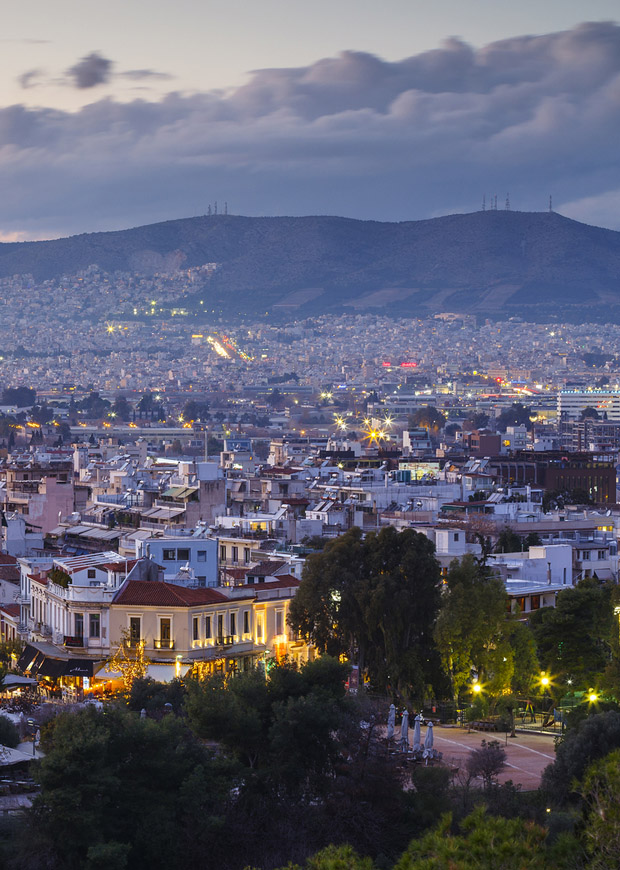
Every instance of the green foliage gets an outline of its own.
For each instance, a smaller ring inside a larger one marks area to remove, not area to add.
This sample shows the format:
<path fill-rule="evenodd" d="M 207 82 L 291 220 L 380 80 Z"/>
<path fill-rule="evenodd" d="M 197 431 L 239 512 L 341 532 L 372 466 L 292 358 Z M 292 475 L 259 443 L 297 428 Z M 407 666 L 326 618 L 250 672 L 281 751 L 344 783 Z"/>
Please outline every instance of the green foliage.
<path fill-rule="evenodd" d="M 179 713 L 183 706 L 186 695 L 185 685 L 181 679 L 174 679 L 167 683 L 158 682 L 151 678 L 138 678 L 133 681 L 129 694 L 128 705 L 131 710 L 139 712 L 143 709 L 150 711 L 162 711 L 166 704 L 170 704 L 175 713 Z"/>
<path fill-rule="evenodd" d="M 600 416 L 597 410 L 593 406 L 588 406 L 582 410 L 580 416 L 580 420 L 583 421 L 586 419 L 600 420 Z"/>
<path fill-rule="evenodd" d="M 358 663 L 362 672 L 367 671 L 374 685 L 382 689 L 390 688 L 402 695 L 423 699 L 428 685 L 441 680 L 438 658 L 433 648 L 432 632 L 440 601 L 439 581 L 440 575 L 432 544 L 425 536 L 408 529 L 399 533 L 393 528 L 389 527 L 364 537 L 356 527 L 327 545 L 322 553 L 313 554 L 307 559 L 301 584 L 291 604 L 289 622 L 293 628 L 310 637 L 320 651 L 333 655 L 346 655 L 352 663 Z"/>
<path fill-rule="evenodd" d="M 588 766 L 594 761 L 604 757 L 614 750 L 620 749 L 620 712 L 610 711 L 602 713 L 590 715 L 575 728 L 568 730 L 560 743 L 556 746 L 556 760 L 543 771 L 542 787 L 553 800 L 561 804 L 567 801 L 575 791 L 575 784 L 581 781 Z"/>
<path fill-rule="evenodd" d="M 341 846 L 331 845 L 309 858 L 303 866 L 303 870 L 373 870 L 374 865 L 371 858 L 361 858 L 349 844 Z M 299 864 L 289 864 L 281 870 L 302 870 Z"/>
<path fill-rule="evenodd" d="M 49 580 L 59 586 L 66 589 L 72 582 L 71 576 L 65 571 L 55 566 L 48 571 L 48 580 Z"/>
<path fill-rule="evenodd" d="M 522 548 L 522 539 L 508 526 L 504 526 L 504 528 L 500 531 L 495 548 L 495 553 L 508 553 L 521 552 Z"/>
<path fill-rule="evenodd" d="M 591 579 L 583 579 L 576 587 L 563 590 L 558 594 L 555 608 L 544 608 L 531 614 L 530 622 L 542 668 L 553 676 L 555 687 L 565 686 L 568 678 L 572 679 L 573 688 L 586 690 L 597 686 L 611 659 L 611 634 L 618 629 L 614 623 L 611 589 Z"/>
<path fill-rule="evenodd" d="M 445 816 L 438 828 L 419 839 L 412 841 L 407 850 L 396 864 L 394 870 L 526 870 L 546 870 L 547 866 L 544 845 L 546 832 L 542 827 L 519 819 L 508 819 L 486 815 L 483 808 L 478 808 L 462 822 L 458 834 L 451 833 L 451 817 Z"/>
<path fill-rule="evenodd" d="M 505 683 L 509 675 L 504 663 L 506 642 L 501 643 L 506 622 L 506 593 L 502 582 L 477 563 L 473 556 L 467 554 L 461 561 L 454 560 L 449 568 L 439 614 L 435 628 L 435 639 L 445 668 L 450 676 L 453 696 L 456 701 L 468 683 L 474 670 L 478 673 L 481 682 L 498 677 L 500 683 Z M 506 670 L 504 674 L 499 673 L 499 669 Z"/>
<path fill-rule="evenodd" d="M 23 408 L 32 407 L 36 400 L 36 393 L 35 389 L 21 386 L 19 387 L 13 387 L 5 388 L 2 393 L 2 405 L 14 405 L 19 408 Z"/>
<path fill-rule="evenodd" d="M 528 431 L 532 429 L 532 423 L 530 419 L 532 412 L 531 407 L 525 406 L 521 403 L 512 403 L 511 407 L 502 412 L 496 419 L 496 427 L 498 431 L 505 432 L 508 426 L 515 426 L 524 425 Z"/>
<path fill-rule="evenodd" d="M 16 748 L 20 741 L 19 731 L 12 721 L 0 713 L 0 745 L 7 746 L 11 748 Z"/>
<path fill-rule="evenodd" d="M 158 723 L 115 709 L 102 713 L 90 709 L 76 713 L 61 714 L 47 726 L 45 737 L 46 756 L 40 763 L 37 773 L 41 788 L 29 818 L 29 830 L 34 833 L 43 857 L 64 870 L 80 870 L 87 855 L 90 867 L 101 867 L 107 855 L 113 867 L 158 868 L 184 865 L 195 860 L 197 851 L 214 850 L 233 781 L 229 763 L 212 757 L 179 720 L 170 715 Z"/>
<path fill-rule="evenodd" d="M 466 767 L 468 775 L 471 779 L 481 779 L 487 791 L 497 784 L 497 777 L 504 769 L 506 765 L 506 751 L 497 740 L 486 741 L 482 739 L 480 748 L 472 750 L 466 761 Z"/>
<path fill-rule="evenodd" d="M 230 679 L 217 674 L 205 680 L 188 680 L 187 712 L 191 725 L 199 736 L 216 740 L 247 768 L 257 771 L 262 781 L 290 790 L 320 790 L 327 785 L 326 774 L 333 768 L 338 748 L 337 730 L 341 725 L 346 712 L 344 685 L 347 668 L 336 661 L 327 657 L 304 665 L 299 671 L 287 664 L 273 665 L 266 678 L 261 669 L 247 672 Z"/>
<path fill-rule="evenodd" d="M 581 789 L 586 817 L 584 833 L 587 850 L 590 856 L 588 867 L 592 870 L 608 870 L 608 868 L 620 866 L 620 803 L 618 799 L 620 792 L 620 748 L 593 763 L 586 771 Z"/>
<path fill-rule="evenodd" d="M 422 427 L 432 431 L 437 432 L 445 426 L 446 418 L 435 406 L 427 405 L 420 408 L 408 417 L 408 424 L 410 428 Z"/>

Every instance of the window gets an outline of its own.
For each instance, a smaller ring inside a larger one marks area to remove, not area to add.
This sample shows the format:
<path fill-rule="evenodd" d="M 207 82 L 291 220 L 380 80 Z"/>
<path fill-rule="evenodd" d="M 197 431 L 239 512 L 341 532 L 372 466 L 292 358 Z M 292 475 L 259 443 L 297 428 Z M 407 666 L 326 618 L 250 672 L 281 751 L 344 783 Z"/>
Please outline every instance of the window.
<path fill-rule="evenodd" d="M 100 613 L 90 613 L 89 616 L 89 638 L 100 638 Z"/>
<path fill-rule="evenodd" d="M 532 595 L 531 598 L 531 603 L 530 608 L 532 611 L 536 610 L 540 608 L 540 595 Z"/>
<path fill-rule="evenodd" d="M 83 637 L 84 633 L 84 615 L 81 613 L 76 613 L 74 617 L 74 629 L 76 637 Z"/>
<path fill-rule="evenodd" d="M 232 550 L 232 559 L 234 563 L 238 563 L 238 547 L 233 545 Z"/>
<path fill-rule="evenodd" d="M 211 623 L 211 617 L 212 616 L 209 615 L 205 616 L 205 638 L 209 640 L 212 636 Z"/>
<path fill-rule="evenodd" d="M 598 553 L 598 558 L 599 560 L 603 560 L 606 559 L 606 551 L 604 550 L 599 550 Z"/>
<path fill-rule="evenodd" d="M 230 616 L 230 634 L 234 636 L 235 634 L 236 636 L 236 613 L 231 613 Z"/>
<path fill-rule="evenodd" d="M 244 634 L 249 634 L 250 630 L 250 624 L 249 615 L 250 617 L 249 611 L 243 611 L 243 628 Z"/>
<path fill-rule="evenodd" d="M 223 629 L 223 619 L 224 619 L 222 614 L 217 615 L 217 637 L 219 638 L 223 637 L 224 632 Z"/>
<path fill-rule="evenodd" d="M 176 553 L 175 549 L 163 549 L 163 561 L 176 561 Z"/>
<path fill-rule="evenodd" d="M 160 620 L 160 645 L 162 649 L 168 649 L 172 648 L 171 635 L 171 619 L 168 617 L 162 617 Z"/>
<path fill-rule="evenodd" d="M 226 560 L 226 546 L 221 544 L 220 549 L 220 560 L 223 562 L 227 561 Z"/>
<path fill-rule="evenodd" d="M 190 552 L 188 548 L 178 548 L 177 551 L 177 561 L 181 561 L 185 562 L 189 561 L 190 557 Z"/>
<path fill-rule="evenodd" d="M 199 638 L 199 617 L 193 617 L 192 624 L 192 639 L 196 642 Z"/>
<path fill-rule="evenodd" d="M 284 615 L 284 611 L 280 609 L 276 610 L 275 617 L 275 635 L 282 635 L 283 633 Z"/>
<path fill-rule="evenodd" d="M 206 562 L 206 550 L 198 550 L 197 553 L 197 562 Z"/>
<path fill-rule="evenodd" d="M 459 533 L 455 533 L 454 536 L 454 541 L 457 542 L 459 541 Z"/>
<path fill-rule="evenodd" d="M 88 579 L 95 579 L 96 577 L 96 569 L 92 568 L 93 569 L 88 569 L 87 575 Z"/>
<path fill-rule="evenodd" d="M 246 547 L 245 549 L 244 547 L 244 564 L 247 564 L 246 565 L 250 563 L 250 549 Z"/>
<path fill-rule="evenodd" d="M 589 551 L 585 550 L 587 551 L 582 551 L 582 559 L 583 561 L 587 561 L 590 560 L 590 551 Z"/>
<path fill-rule="evenodd" d="M 129 617 L 129 632 L 130 634 L 129 639 L 131 645 L 135 645 L 140 642 L 141 638 L 141 617 Z"/>
<path fill-rule="evenodd" d="M 257 614 L 256 621 L 256 632 L 257 642 L 262 643 L 264 638 L 264 627 L 263 614 Z"/>

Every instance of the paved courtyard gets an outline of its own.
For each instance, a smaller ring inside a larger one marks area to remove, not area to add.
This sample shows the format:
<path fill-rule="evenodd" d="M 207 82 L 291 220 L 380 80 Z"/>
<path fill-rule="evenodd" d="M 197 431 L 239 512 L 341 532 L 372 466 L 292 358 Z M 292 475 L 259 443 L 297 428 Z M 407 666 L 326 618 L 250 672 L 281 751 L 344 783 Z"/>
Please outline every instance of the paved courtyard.
<path fill-rule="evenodd" d="M 507 767 L 499 777 L 500 782 L 511 780 L 516 784 L 521 785 L 523 790 L 538 789 L 543 769 L 555 759 L 553 738 L 547 735 L 524 733 L 517 733 L 516 738 L 506 738 L 505 734 L 497 734 L 472 731 L 468 732 L 466 728 L 439 726 L 434 727 L 434 747 L 443 754 L 443 762 L 457 768 L 464 767 L 465 760 L 471 751 L 480 747 L 482 740 L 498 740 L 507 752 Z M 422 728 L 422 739 L 426 729 Z"/>

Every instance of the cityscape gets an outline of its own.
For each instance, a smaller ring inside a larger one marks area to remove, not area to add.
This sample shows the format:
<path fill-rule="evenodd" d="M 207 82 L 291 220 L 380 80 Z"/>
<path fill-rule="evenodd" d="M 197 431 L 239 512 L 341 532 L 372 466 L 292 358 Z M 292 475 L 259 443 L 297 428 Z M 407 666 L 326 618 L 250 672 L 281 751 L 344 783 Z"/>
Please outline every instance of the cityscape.
<path fill-rule="evenodd" d="M 620 258 L 613 124 L 620 62 L 620 25 L 608 0 L 593 0 L 590 22 L 572 0 L 534 12 L 483 1 L 477 21 L 451 0 L 419 13 L 397 0 L 381 12 L 349 3 L 288 12 L 281 0 L 265 0 L 265 10 L 194 9 L 188 0 L 111 7 L 58 27 L 57 14 L 37 0 L 37 25 L 17 7 L 8 22 L 0 114 L 0 406 L 0 867 L 10 870 L 116 870 L 182 867 L 231 870 L 605 870 L 620 866 Z M 449 18 L 462 36 L 442 39 Z"/>

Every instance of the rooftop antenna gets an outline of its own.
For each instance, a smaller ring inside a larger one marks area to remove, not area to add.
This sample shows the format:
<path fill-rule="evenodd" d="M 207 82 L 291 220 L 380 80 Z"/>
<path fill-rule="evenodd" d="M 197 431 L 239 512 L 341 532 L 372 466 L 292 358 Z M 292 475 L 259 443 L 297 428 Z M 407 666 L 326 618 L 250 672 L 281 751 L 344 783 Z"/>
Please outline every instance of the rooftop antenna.
<path fill-rule="evenodd" d="M 228 213 L 228 206 L 227 202 L 225 202 L 224 207 L 224 214 L 227 215 Z"/>
<path fill-rule="evenodd" d="M 207 215 L 210 216 L 211 216 L 212 212 L 211 206 L 209 203 L 208 208 Z"/>
<path fill-rule="evenodd" d="M 507 193 L 505 203 L 505 210 L 508 211 L 510 210 L 510 204 L 509 193 Z"/>
<path fill-rule="evenodd" d="M 497 194 L 495 194 L 494 197 L 494 210 L 497 210 Z"/>
<path fill-rule="evenodd" d="M 214 206 L 214 215 L 217 215 L 218 213 L 218 208 L 217 201 L 215 201 Z"/>
<path fill-rule="evenodd" d="M 553 212 L 552 199 L 552 195 L 550 195 L 549 198 L 549 213 L 551 213 Z"/>
<path fill-rule="evenodd" d="M 486 211 L 486 193 L 483 194 L 482 205 L 482 210 L 483 212 Z"/>

